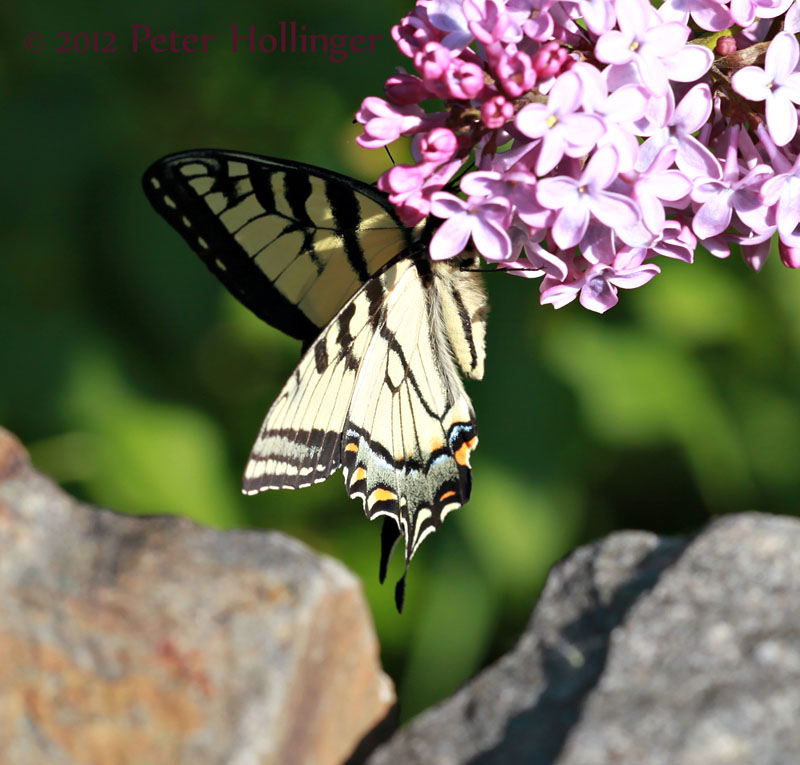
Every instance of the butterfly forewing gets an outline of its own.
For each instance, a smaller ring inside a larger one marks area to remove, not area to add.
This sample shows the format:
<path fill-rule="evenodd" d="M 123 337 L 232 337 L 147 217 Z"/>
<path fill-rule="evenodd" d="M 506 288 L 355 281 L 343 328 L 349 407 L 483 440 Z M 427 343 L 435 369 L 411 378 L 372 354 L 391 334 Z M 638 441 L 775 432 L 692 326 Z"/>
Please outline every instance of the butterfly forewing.
<path fill-rule="evenodd" d="M 154 207 L 184 238 L 228 289 L 259 317 L 288 334 L 306 342 L 315 337 L 363 283 L 410 245 L 412 233 L 400 224 L 384 196 L 374 188 L 344 176 L 307 165 L 241 153 L 210 150 L 176 154 L 158 161 L 144 174 L 144 190 Z"/>

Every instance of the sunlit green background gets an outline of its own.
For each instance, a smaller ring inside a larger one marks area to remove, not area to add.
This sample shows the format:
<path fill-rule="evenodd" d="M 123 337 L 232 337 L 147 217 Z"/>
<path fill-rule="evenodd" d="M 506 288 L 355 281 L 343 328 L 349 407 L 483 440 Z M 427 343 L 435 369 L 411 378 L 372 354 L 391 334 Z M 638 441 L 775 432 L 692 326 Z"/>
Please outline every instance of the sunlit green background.
<path fill-rule="evenodd" d="M 491 303 L 486 380 L 470 387 L 480 422 L 481 444 L 474 457 L 474 499 L 425 544 L 412 565 L 403 617 L 394 612 L 392 588 L 378 585 L 379 526 L 366 521 L 358 504 L 347 499 L 339 476 L 315 488 L 243 498 L 238 491 L 241 471 L 265 411 L 298 357 L 297 344 L 262 324 L 227 295 L 176 234 L 149 208 L 139 186 L 147 164 L 170 151 L 208 146 L 247 150 L 314 163 L 373 182 L 388 165 L 387 155 L 357 148 L 352 117 L 363 96 L 381 93 L 382 82 L 403 60 L 391 43 L 388 30 L 410 4 L 303 0 L 286 11 L 264 2 L 144 2 L 132 3 L 4 4 L 0 10 L 1 191 L 0 300 L 0 421 L 26 441 L 37 465 L 82 499 L 134 513 L 178 513 L 212 526 L 283 529 L 342 561 L 361 576 L 377 623 L 385 665 L 397 682 L 404 718 L 442 698 L 516 641 L 550 565 L 576 546 L 620 528 L 646 528 L 669 534 L 697 529 L 712 515 L 749 509 L 796 514 L 800 492 L 800 281 L 773 257 L 760 275 L 751 272 L 735 257 L 723 262 L 702 254 L 694 267 L 668 261 L 661 276 L 644 288 L 622 295 L 622 304 L 603 317 L 572 305 L 558 312 L 538 305 L 538 283 L 504 276 L 489 277 Z M 230 24 L 275 34 L 279 20 L 293 20 L 319 33 L 384 34 L 376 51 L 333 64 L 324 55 L 231 53 Z M 129 24 L 147 23 L 154 31 L 217 34 L 207 54 L 130 53 Z M 116 32 L 118 53 L 55 53 L 57 32 Z M 45 51 L 27 52 L 22 42 L 31 31 L 44 35 Z"/>

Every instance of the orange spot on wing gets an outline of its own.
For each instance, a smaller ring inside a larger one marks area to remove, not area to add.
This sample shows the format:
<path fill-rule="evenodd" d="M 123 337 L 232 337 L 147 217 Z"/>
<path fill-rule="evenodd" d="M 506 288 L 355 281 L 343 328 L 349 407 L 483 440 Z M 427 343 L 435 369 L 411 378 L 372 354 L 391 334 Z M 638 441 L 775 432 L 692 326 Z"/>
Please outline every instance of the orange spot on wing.
<path fill-rule="evenodd" d="M 366 477 L 366 470 L 362 467 L 358 467 L 353 474 L 352 482 L 350 483 L 355 483 L 362 480 Z"/>
<path fill-rule="evenodd" d="M 350 452 L 358 452 L 358 447 L 357 443 L 353 442 L 349 442 L 345 447 L 345 451 Z"/>
<path fill-rule="evenodd" d="M 463 466 L 468 466 L 469 454 L 477 444 L 477 435 L 458 448 L 454 454 L 457 463 Z"/>
<path fill-rule="evenodd" d="M 456 496 L 456 492 L 452 490 L 446 492 L 440 496 L 440 501 L 443 501 L 451 497 Z"/>
<path fill-rule="evenodd" d="M 377 488 L 372 494 L 372 499 L 376 502 L 394 500 L 397 498 L 397 495 L 393 492 L 389 490 L 381 488 Z"/>

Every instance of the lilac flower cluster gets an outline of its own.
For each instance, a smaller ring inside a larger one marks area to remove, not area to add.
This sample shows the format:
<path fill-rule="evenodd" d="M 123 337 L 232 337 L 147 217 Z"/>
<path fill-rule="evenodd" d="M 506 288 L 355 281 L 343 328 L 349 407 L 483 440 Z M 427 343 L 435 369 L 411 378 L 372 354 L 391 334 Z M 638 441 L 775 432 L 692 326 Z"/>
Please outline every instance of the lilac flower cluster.
<path fill-rule="evenodd" d="M 365 132 L 357 141 L 366 148 L 383 147 L 401 136 L 410 136 L 414 164 L 394 166 L 378 180 L 404 222 L 413 226 L 430 215 L 442 220 L 430 244 L 432 259 L 453 258 L 471 242 L 484 258 L 521 276 L 541 278 L 541 303 L 561 307 L 578 297 L 583 307 L 602 313 L 617 303 L 617 289 L 643 286 L 661 270 L 653 261 L 660 256 L 691 262 L 698 243 L 720 258 L 737 244 L 748 264 L 759 270 L 777 231 L 781 258 L 788 267 L 800 268 L 800 140 L 797 129 L 800 100 L 800 0 L 666 0 L 656 11 L 647 0 L 417 0 L 416 8 L 391 31 L 400 51 L 413 61 L 416 74 L 401 69 L 385 82 L 385 98 L 367 97 L 356 115 Z M 439 103 L 438 112 L 422 108 L 428 102 Z"/>

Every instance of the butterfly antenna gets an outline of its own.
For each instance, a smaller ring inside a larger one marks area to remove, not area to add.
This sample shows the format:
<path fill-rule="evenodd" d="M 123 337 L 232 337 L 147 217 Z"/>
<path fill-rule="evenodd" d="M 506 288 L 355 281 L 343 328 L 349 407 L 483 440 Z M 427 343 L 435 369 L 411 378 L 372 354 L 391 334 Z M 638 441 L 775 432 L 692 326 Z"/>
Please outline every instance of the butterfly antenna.
<path fill-rule="evenodd" d="M 475 168 L 474 162 L 470 162 L 469 164 L 461 168 L 455 176 L 445 185 L 444 190 L 453 193 L 457 193 L 460 185 L 460 181 L 463 176 L 469 172 L 473 171 Z"/>
<path fill-rule="evenodd" d="M 540 271 L 540 268 L 528 267 L 523 268 L 505 269 L 495 267 L 493 268 L 476 268 L 462 267 L 461 272 L 484 273 L 500 273 L 515 272 Z"/>
<path fill-rule="evenodd" d="M 384 146 L 384 148 L 388 156 L 390 161 L 393 166 L 396 166 L 396 163 L 392 156 L 388 146 Z M 357 124 L 358 120 L 354 117 L 352 121 L 352 124 Z"/>

